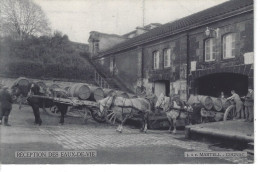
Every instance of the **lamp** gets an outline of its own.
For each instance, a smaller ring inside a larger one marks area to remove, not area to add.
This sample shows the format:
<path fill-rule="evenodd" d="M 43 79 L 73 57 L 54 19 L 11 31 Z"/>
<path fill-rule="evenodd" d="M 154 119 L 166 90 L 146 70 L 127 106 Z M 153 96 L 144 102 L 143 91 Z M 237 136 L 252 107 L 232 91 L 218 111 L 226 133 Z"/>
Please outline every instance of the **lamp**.
<path fill-rule="evenodd" d="M 216 38 L 218 38 L 219 28 L 215 29 L 207 27 L 206 28 L 205 32 L 206 36 L 210 36 L 212 30 L 213 31 L 216 33 Z"/>
<path fill-rule="evenodd" d="M 210 33 L 209 27 L 206 27 L 206 30 L 205 33 L 207 37 L 208 35 L 209 37 Z"/>

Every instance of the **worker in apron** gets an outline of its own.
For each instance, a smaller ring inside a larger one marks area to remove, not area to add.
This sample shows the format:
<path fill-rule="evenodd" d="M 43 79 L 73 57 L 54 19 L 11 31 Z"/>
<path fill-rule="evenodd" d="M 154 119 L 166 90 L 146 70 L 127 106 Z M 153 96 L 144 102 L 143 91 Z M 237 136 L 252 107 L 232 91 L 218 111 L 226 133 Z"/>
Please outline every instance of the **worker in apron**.
<path fill-rule="evenodd" d="M 243 105 L 243 103 L 240 98 L 238 94 L 236 94 L 236 93 L 233 89 L 231 92 L 232 96 L 227 98 L 227 100 L 233 100 L 235 102 L 236 110 L 236 115 L 235 119 L 237 119 L 244 118 Z"/>

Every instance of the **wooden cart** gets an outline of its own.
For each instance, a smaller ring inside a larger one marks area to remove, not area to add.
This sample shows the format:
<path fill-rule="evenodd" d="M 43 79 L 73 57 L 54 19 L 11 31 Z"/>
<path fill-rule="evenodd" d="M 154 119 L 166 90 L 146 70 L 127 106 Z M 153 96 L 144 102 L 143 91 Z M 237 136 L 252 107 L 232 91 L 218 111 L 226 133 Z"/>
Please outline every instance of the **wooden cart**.
<path fill-rule="evenodd" d="M 92 118 L 96 121 L 100 123 L 106 122 L 106 119 L 101 117 L 98 115 L 99 107 L 98 103 L 93 101 L 84 100 L 80 100 L 76 98 L 72 97 L 65 98 L 53 97 L 44 96 L 32 95 L 32 97 L 35 97 L 43 99 L 49 99 L 55 102 L 69 105 L 67 114 L 66 115 L 82 117 L 85 124 L 88 120 L 88 119 Z M 48 108 L 43 107 L 44 112 L 51 115 L 61 115 L 58 113 L 60 113 L 57 107 L 56 106 L 52 106 L 54 107 Z"/>

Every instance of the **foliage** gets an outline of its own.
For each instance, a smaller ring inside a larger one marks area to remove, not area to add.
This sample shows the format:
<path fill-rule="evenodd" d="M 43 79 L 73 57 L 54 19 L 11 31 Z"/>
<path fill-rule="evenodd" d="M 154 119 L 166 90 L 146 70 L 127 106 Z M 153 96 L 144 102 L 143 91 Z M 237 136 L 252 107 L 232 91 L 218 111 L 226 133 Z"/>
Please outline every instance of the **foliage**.
<path fill-rule="evenodd" d="M 72 44 L 69 40 L 67 35 L 63 35 L 59 32 L 55 32 L 51 37 L 46 36 L 36 37 L 32 36 L 28 38 L 21 40 L 15 40 L 10 37 L 1 38 L 0 47 L 0 73 L 9 76 L 14 76 L 16 77 L 21 76 L 39 78 L 62 78 L 82 80 L 93 80 L 94 70 L 90 64 L 83 58 L 79 55 L 78 51 L 73 48 Z"/>

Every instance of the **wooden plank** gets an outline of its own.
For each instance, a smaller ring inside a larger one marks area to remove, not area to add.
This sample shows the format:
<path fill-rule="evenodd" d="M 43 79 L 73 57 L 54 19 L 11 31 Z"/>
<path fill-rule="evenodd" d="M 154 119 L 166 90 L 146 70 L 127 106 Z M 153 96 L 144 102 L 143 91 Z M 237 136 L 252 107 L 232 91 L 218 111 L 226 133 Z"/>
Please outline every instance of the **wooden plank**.
<path fill-rule="evenodd" d="M 87 106 L 98 107 L 98 103 L 96 102 L 84 100 L 80 100 L 73 98 L 68 99 L 62 98 L 54 98 L 54 101 L 62 103 L 63 103 L 79 106 Z"/>
<path fill-rule="evenodd" d="M 53 99 L 53 97 L 44 96 L 38 95 L 31 95 L 28 97 L 36 98 L 49 99 Z"/>
<path fill-rule="evenodd" d="M 37 95 L 32 95 L 28 97 L 31 97 L 45 99 L 53 100 L 55 102 L 67 104 L 71 105 L 80 106 L 86 106 L 95 107 L 99 107 L 99 104 L 97 102 L 84 100 L 79 100 L 74 98 L 68 97 L 70 98 L 62 98 L 52 97 Z"/>

